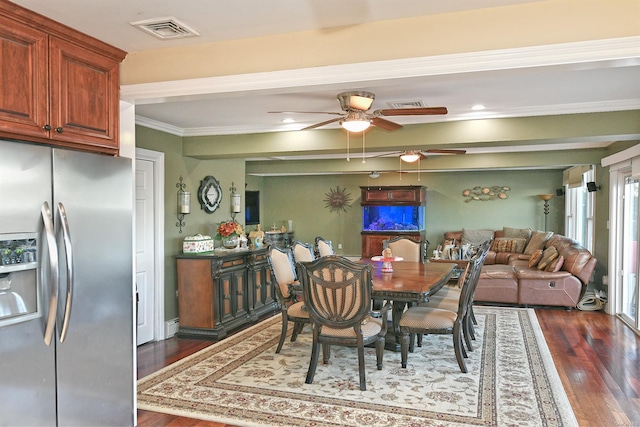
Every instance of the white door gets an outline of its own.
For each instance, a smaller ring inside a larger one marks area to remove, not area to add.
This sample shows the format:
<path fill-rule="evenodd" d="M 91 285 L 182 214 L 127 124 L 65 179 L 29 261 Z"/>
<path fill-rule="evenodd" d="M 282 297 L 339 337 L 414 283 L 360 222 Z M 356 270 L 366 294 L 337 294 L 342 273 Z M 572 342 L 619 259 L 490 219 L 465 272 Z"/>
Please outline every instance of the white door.
<path fill-rule="evenodd" d="M 138 298 L 137 321 L 137 346 L 153 340 L 155 327 L 154 320 L 154 297 L 155 293 L 154 260 L 155 237 L 154 232 L 154 162 L 136 158 L 136 232 L 136 282 Z"/>

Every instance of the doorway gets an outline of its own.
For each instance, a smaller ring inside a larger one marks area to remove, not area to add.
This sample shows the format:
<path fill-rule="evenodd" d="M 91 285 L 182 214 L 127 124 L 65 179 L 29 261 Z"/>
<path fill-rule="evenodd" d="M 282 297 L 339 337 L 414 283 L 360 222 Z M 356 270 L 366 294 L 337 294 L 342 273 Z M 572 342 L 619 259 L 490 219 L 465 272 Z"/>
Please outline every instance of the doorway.
<path fill-rule="evenodd" d="M 136 148 L 135 185 L 135 237 L 136 257 L 135 262 L 136 268 L 137 314 L 137 346 L 147 342 L 165 339 L 164 324 L 164 250 L 163 246 L 164 238 L 164 153 L 144 149 Z"/>
<path fill-rule="evenodd" d="M 638 218 L 640 203 L 639 193 L 640 185 L 640 180 L 632 178 L 629 174 L 624 177 L 622 207 L 622 214 L 621 259 L 622 263 L 621 278 L 621 301 L 619 315 L 623 320 L 638 332 L 640 332 L 640 317 L 638 313 L 640 282 L 637 274 L 639 265 L 638 254 L 638 242 L 640 235 L 640 231 L 638 227 Z"/>

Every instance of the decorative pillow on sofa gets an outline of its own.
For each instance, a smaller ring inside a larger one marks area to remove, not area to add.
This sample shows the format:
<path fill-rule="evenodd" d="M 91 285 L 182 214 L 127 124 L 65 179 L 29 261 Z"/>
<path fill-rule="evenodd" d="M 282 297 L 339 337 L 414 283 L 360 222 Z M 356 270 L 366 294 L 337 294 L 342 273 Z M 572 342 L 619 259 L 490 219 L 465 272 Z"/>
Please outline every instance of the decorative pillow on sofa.
<path fill-rule="evenodd" d="M 491 246 L 491 250 L 495 252 L 505 252 L 522 253 L 526 243 L 526 239 L 522 238 L 511 238 L 503 237 L 494 239 Z"/>
<path fill-rule="evenodd" d="M 543 250 L 542 249 L 538 249 L 533 252 L 530 257 L 528 264 L 529 267 L 532 268 L 536 267 L 538 263 L 542 258 L 543 254 Z"/>
<path fill-rule="evenodd" d="M 550 262 L 548 266 L 545 269 L 545 271 L 550 272 L 557 272 L 561 269 L 564 262 L 564 258 L 563 256 L 559 256 L 559 257 Z"/>
<path fill-rule="evenodd" d="M 553 232 L 537 231 L 533 231 L 530 239 L 524 250 L 524 254 L 532 254 L 535 250 L 540 249 L 544 249 L 545 244 L 548 239 L 553 235 Z"/>
<path fill-rule="evenodd" d="M 539 262 L 537 268 L 540 270 L 544 270 L 551 262 L 557 258 L 558 258 L 559 254 L 554 246 L 551 246 L 546 249 L 543 252 L 542 258 Z"/>
<path fill-rule="evenodd" d="M 503 233 L 505 238 L 524 238 L 526 242 L 531 238 L 532 230 L 531 228 L 519 228 L 503 227 Z"/>
<path fill-rule="evenodd" d="M 494 230 L 481 230 L 463 229 L 462 240 L 462 244 L 470 243 L 473 246 L 479 246 L 486 241 L 494 238 Z"/>

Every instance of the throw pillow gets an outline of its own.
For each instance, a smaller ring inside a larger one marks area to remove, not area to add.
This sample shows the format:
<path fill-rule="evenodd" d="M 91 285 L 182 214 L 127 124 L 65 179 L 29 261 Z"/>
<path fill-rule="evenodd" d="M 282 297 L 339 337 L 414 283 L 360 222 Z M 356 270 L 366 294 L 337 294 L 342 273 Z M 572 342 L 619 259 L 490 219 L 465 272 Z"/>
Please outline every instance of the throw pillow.
<path fill-rule="evenodd" d="M 495 252 L 504 252 L 521 253 L 524 248 L 526 240 L 523 238 L 508 238 L 504 237 L 494 239 L 491 246 L 491 250 Z"/>
<path fill-rule="evenodd" d="M 481 230 L 463 229 L 462 240 L 462 245 L 467 243 L 473 246 L 478 246 L 482 245 L 485 241 L 490 240 L 494 238 L 494 232 L 491 230 Z"/>
<path fill-rule="evenodd" d="M 556 259 L 559 255 L 555 247 L 554 246 L 550 246 L 550 247 L 544 250 L 543 253 L 542 258 L 539 262 L 537 268 L 540 270 L 544 270 L 552 261 Z"/>
<path fill-rule="evenodd" d="M 563 256 L 559 256 L 559 257 L 553 260 L 545 269 L 545 271 L 550 272 L 559 272 L 562 267 L 564 261 L 564 257 Z"/>
<path fill-rule="evenodd" d="M 531 238 L 532 228 L 519 228 L 503 227 L 503 231 L 504 237 L 509 238 L 523 238 L 527 241 Z"/>
<path fill-rule="evenodd" d="M 532 254 L 531 255 L 529 260 L 528 265 L 530 268 L 534 268 L 542 258 L 543 253 L 542 249 L 538 249 Z"/>
<path fill-rule="evenodd" d="M 532 254 L 535 250 L 539 249 L 543 249 L 546 242 L 553 234 L 553 232 L 537 231 L 533 231 L 530 239 L 525 249 L 524 250 L 524 254 Z"/>

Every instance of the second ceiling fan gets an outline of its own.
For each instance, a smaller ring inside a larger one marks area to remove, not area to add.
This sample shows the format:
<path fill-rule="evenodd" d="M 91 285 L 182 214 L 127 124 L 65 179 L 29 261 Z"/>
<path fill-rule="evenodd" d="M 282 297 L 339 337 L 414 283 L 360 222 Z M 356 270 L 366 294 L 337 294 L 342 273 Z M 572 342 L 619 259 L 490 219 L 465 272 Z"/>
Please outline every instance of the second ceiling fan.
<path fill-rule="evenodd" d="M 301 130 L 308 130 L 313 129 L 336 122 L 340 122 L 341 126 L 352 132 L 359 132 L 365 130 L 371 125 L 390 131 L 396 130 L 404 127 L 399 124 L 383 118 L 383 116 L 411 116 L 434 115 L 444 115 L 448 112 L 446 107 L 428 107 L 406 108 L 377 109 L 368 114 L 375 98 L 375 94 L 365 91 L 349 91 L 338 94 L 337 97 L 343 112 L 289 111 L 278 111 L 269 113 L 330 114 L 340 116 L 335 118 L 325 121 L 304 128 Z"/>

